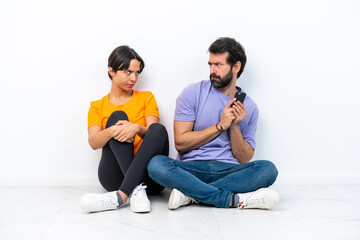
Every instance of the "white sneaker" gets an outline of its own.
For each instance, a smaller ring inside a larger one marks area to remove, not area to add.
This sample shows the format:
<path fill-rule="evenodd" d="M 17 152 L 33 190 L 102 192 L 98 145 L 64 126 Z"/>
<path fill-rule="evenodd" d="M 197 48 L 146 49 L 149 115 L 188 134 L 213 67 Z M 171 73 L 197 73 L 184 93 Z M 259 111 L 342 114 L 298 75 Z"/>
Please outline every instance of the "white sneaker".
<path fill-rule="evenodd" d="M 88 212 L 96 212 L 117 209 L 118 205 L 118 199 L 116 191 L 106 193 L 102 194 L 90 193 L 86 194 L 81 197 L 80 206 L 81 204 L 82 209 Z"/>
<path fill-rule="evenodd" d="M 168 204 L 168 209 L 173 210 L 178 208 L 181 206 L 198 203 L 197 201 L 189 197 L 188 197 L 181 192 L 176 189 L 173 189 L 170 195 L 170 196 Z"/>
<path fill-rule="evenodd" d="M 275 191 L 268 188 L 262 188 L 253 192 L 238 194 L 239 198 L 239 209 L 247 208 L 247 209 L 251 208 L 264 209 L 270 209 L 274 207 L 279 204 L 280 200 L 279 194 Z"/>
<path fill-rule="evenodd" d="M 140 184 L 134 189 L 130 197 L 130 202 L 131 210 L 136 213 L 143 213 L 150 212 L 151 207 L 150 206 L 150 202 L 148 198 L 145 190 L 147 186 L 145 185 Z"/>

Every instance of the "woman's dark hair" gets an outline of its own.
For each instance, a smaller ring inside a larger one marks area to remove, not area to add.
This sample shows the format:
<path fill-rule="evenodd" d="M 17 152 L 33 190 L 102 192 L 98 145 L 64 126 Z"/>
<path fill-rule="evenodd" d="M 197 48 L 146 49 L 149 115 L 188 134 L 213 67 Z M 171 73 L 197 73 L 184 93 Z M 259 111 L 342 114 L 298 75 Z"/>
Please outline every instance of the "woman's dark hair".
<path fill-rule="evenodd" d="M 239 61 L 241 62 L 241 66 L 240 70 L 237 75 L 237 78 L 239 78 L 245 67 L 247 59 L 244 48 L 243 48 L 241 44 L 234 39 L 232 38 L 226 37 L 222 37 L 213 42 L 209 48 L 209 52 L 215 54 L 221 54 L 227 52 L 229 53 L 227 58 L 227 62 L 232 66 Z"/>
<path fill-rule="evenodd" d="M 139 73 L 141 73 L 145 66 L 145 64 L 141 57 L 134 50 L 128 46 L 123 45 L 125 46 L 120 46 L 113 50 L 108 59 L 108 67 L 111 67 L 115 72 L 119 70 L 126 70 L 129 68 L 131 59 L 137 59 L 140 63 L 140 69 Z M 108 71 L 108 75 L 111 80 L 113 79 Z"/>

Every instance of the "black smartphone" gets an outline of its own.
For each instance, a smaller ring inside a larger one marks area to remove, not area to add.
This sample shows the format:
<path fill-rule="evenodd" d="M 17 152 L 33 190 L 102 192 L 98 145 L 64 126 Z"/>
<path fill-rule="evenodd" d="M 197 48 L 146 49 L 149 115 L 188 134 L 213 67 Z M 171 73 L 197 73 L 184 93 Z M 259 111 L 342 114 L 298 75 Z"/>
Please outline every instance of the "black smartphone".
<path fill-rule="evenodd" d="M 235 96 L 233 96 L 237 99 L 236 100 L 241 102 L 242 103 L 243 103 L 246 96 L 246 93 L 242 92 L 236 92 Z"/>

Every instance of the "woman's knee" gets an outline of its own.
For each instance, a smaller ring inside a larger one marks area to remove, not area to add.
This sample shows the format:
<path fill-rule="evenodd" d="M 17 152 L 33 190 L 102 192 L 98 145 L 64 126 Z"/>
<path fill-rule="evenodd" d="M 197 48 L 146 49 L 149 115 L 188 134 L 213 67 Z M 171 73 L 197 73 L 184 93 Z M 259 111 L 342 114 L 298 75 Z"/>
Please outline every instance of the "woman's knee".
<path fill-rule="evenodd" d="M 107 121 L 106 128 L 111 127 L 109 126 L 115 125 L 118 121 L 123 120 L 124 120 L 128 121 L 128 117 L 126 113 L 123 111 L 114 111 L 109 117 Z"/>
<path fill-rule="evenodd" d="M 168 147 L 168 134 L 166 129 L 162 124 L 158 123 L 154 123 L 150 125 L 148 129 L 145 137 L 144 140 L 149 141 L 155 143 L 164 144 L 165 147 L 167 143 L 167 149 Z M 164 151 L 160 154 L 168 155 L 168 148 L 166 153 L 166 151 Z"/>
<path fill-rule="evenodd" d="M 153 135 L 157 135 L 166 136 L 166 137 L 168 136 L 166 128 L 162 124 L 158 123 L 154 123 L 149 126 L 148 131 L 149 132 Z"/>

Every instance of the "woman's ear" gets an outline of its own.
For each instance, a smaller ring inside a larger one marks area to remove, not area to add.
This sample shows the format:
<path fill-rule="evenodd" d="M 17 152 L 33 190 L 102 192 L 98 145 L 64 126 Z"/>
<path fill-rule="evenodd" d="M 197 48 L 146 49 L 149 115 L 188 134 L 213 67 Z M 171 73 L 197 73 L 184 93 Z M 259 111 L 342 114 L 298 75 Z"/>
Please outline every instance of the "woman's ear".
<path fill-rule="evenodd" d="M 112 67 L 107 68 L 110 69 L 108 71 L 111 76 L 113 77 L 115 74 L 115 72 Z"/>

